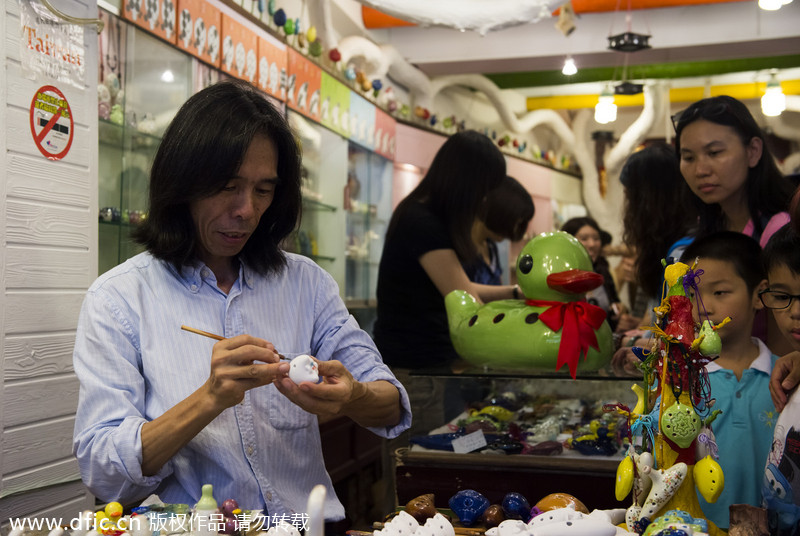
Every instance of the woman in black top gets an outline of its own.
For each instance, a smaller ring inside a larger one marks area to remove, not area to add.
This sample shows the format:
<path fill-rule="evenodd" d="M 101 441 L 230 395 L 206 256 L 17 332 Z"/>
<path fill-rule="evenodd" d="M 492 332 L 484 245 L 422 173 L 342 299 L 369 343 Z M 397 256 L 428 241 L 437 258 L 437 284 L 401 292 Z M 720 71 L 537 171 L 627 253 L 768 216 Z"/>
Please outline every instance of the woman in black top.
<path fill-rule="evenodd" d="M 377 316 L 373 331 L 375 341 L 385 361 L 408 389 L 414 417 L 411 433 L 424 433 L 443 424 L 464 408 L 456 389 L 430 377 L 410 377 L 411 370 L 440 365 L 449 367 L 458 357 L 451 342 L 443 296 L 454 290 L 463 289 L 483 301 L 521 297 L 517 286 L 480 285 L 470 281 L 461 265 L 478 257 L 471 235 L 472 225 L 489 192 L 498 186 L 506 175 L 505 158 L 490 139 L 475 131 L 462 131 L 450 137 L 439 150 L 421 182 L 396 208 L 388 227 L 379 268 L 377 287 Z"/>

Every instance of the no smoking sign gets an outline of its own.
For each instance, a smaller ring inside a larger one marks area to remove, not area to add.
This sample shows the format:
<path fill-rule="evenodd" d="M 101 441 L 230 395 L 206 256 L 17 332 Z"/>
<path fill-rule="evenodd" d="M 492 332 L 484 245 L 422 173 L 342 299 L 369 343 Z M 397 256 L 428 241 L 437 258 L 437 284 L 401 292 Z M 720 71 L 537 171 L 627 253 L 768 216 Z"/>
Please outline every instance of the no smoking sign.
<path fill-rule="evenodd" d="M 54 86 L 44 86 L 37 90 L 31 103 L 30 112 L 30 123 L 33 139 L 39 151 L 47 158 L 53 160 L 60 160 L 66 156 L 72 143 L 74 132 L 74 124 L 72 114 L 68 103 L 62 92 Z"/>

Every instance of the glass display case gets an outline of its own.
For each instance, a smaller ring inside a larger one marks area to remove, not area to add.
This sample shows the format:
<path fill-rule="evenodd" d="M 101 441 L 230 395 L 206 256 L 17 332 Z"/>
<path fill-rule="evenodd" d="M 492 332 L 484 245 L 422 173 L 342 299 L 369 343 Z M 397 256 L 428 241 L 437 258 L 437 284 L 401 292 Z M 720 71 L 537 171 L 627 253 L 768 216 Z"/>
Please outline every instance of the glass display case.
<path fill-rule="evenodd" d="M 346 217 L 346 251 L 347 265 L 346 272 L 345 297 L 351 308 L 374 308 L 378 270 L 387 225 L 391 215 L 391 202 L 393 162 L 352 142 L 348 146 L 348 169 L 344 197 Z"/>
<path fill-rule="evenodd" d="M 339 284 L 344 280 L 345 268 L 344 254 L 342 245 L 345 239 L 342 194 L 345 183 L 345 172 L 347 164 L 347 141 L 331 131 L 295 112 L 288 110 L 289 121 L 297 136 L 302 148 L 302 181 L 303 209 L 302 218 L 298 229 L 285 245 L 286 250 L 302 254 L 311 258 L 332 275 Z"/>
<path fill-rule="evenodd" d="M 130 230 L 148 216 L 146 211 L 150 168 L 163 131 L 180 106 L 193 93 L 192 59 L 115 16 L 101 10 L 100 14 L 106 24 L 106 31 L 100 35 L 100 64 L 98 85 L 99 143 L 99 247 L 98 272 L 102 273 L 139 252 L 140 248 L 129 239 Z"/>
<path fill-rule="evenodd" d="M 609 369 L 580 373 L 574 381 L 565 370 L 555 371 L 497 369 L 457 362 L 449 366 L 415 370 L 410 375 L 439 378 L 457 386 L 464 393 L 474 393 L 478 396 L 470 404 L 470 411 L 430 432 L 430 442 L 413 440 L 409 446 L 397 449 L 395 474 L 399 505 L 422 494 L 431 493 L 445 500 L 465 487 L 476 489 L 497 503 L 510 491 L 518 491 L 534 501 L 551 493 L 568 493 L 597 508 L 619 508 L 622 504 L 615 500 L 614 486 L 617 467 L 623 457 L 625 430 L 616 414 L 603 411 L 603 405 L 619 403 L 633 408 L 637 399 L 631 387 L 642 379 L 615 376 Z M 454 452 L 443 444 L 460 426 L 465 428 L 457 433 L 483 430 L 489 447 L 469 452 Z M 499 407 L 513 410 L 513 416 L 494 433 L 487 423 L 503 416 Z M 507 431 L 508 438 L 519 437 L 525 446 L 522 453 L 511 449 L 515 440 L 501 439 Z M 605 441 L 599 441 L 604 426 L 614 433 Z M 600 448 L 604 443 L 614 448 Z"/>

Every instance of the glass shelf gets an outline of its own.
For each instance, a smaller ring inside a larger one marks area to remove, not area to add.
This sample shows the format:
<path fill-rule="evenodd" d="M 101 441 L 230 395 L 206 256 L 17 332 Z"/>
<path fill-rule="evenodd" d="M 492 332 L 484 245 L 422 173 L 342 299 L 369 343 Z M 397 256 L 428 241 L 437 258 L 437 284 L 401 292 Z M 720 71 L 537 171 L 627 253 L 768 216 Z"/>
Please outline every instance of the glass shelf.
<path fill-rule="evenodd" d="M 308 257 L 317 262 L 319 261 L 334 262 L 335 262 L 336 258 L 334 257 L 319 255 L 308 255 Z"/>
<path fill-rule="evenodd" d="M 566 365 L 559 371 L 547 371 L 537 370 L 493 368 L 486 366 L 474 365 L 462 360 L 450 364 L 413 370 L 409 375 L 416 376 L 453 378 L 493 378 L 567 380 L 574 381 L 591 380 L 632 383 L 641 382 L 643 378 L 615 376 L 610 367 L 591 372 L 578 372 L 576 379 L 572 380 Z"/>
<path fill-rule="evenodd" d="M 99 144 L 116 147 L 121 147 L 126 137 L 126 130 L 130 140 L 131 150 L 151 150 L 156 148 L 162 139 L 159 136 L 152 134 L 139 131 L 132 127 L 118 124 L 102 118 L 98 118 L 99 132 Z"/>
<path fill-rule="evenodd" d="M 310 210 L 317 210 L 334 212 L 338 209 L 336 207 L 311 198 L 304 197 L 303 200 L 304 207 Z"/>

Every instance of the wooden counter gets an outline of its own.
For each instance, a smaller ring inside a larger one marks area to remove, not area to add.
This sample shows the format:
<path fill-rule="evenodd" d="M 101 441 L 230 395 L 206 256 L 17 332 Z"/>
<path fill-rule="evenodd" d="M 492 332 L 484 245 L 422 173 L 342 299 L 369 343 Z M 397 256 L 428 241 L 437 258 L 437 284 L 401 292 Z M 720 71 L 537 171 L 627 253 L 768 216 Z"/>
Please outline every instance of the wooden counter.
<path fill-rule="evenodd" d="M 532 505 L 548 494 L 559 492 L 571 494 L 583 502 L 589 510 L 598 509 L 623 508 L 629 505 L 616 501 L 614 491 L 616 468 L 623 456 L 588 456 L 572 453 L 550 456 L 471 454 L 457 454 L 450 452 L 413 451 L 407 448 L 400 448 L 395 453 L 397 459 L 396 482 L 399 505 L 403 505 L 415 497 L 427 493 L 434 493 L 436 507 L 446 507 L 448 499 L 457 492 L 464 489 L 473 489 L 485 495 L 490 502 L 499 504 L 506 493 L 514 491 L 523 494 Z"/>

